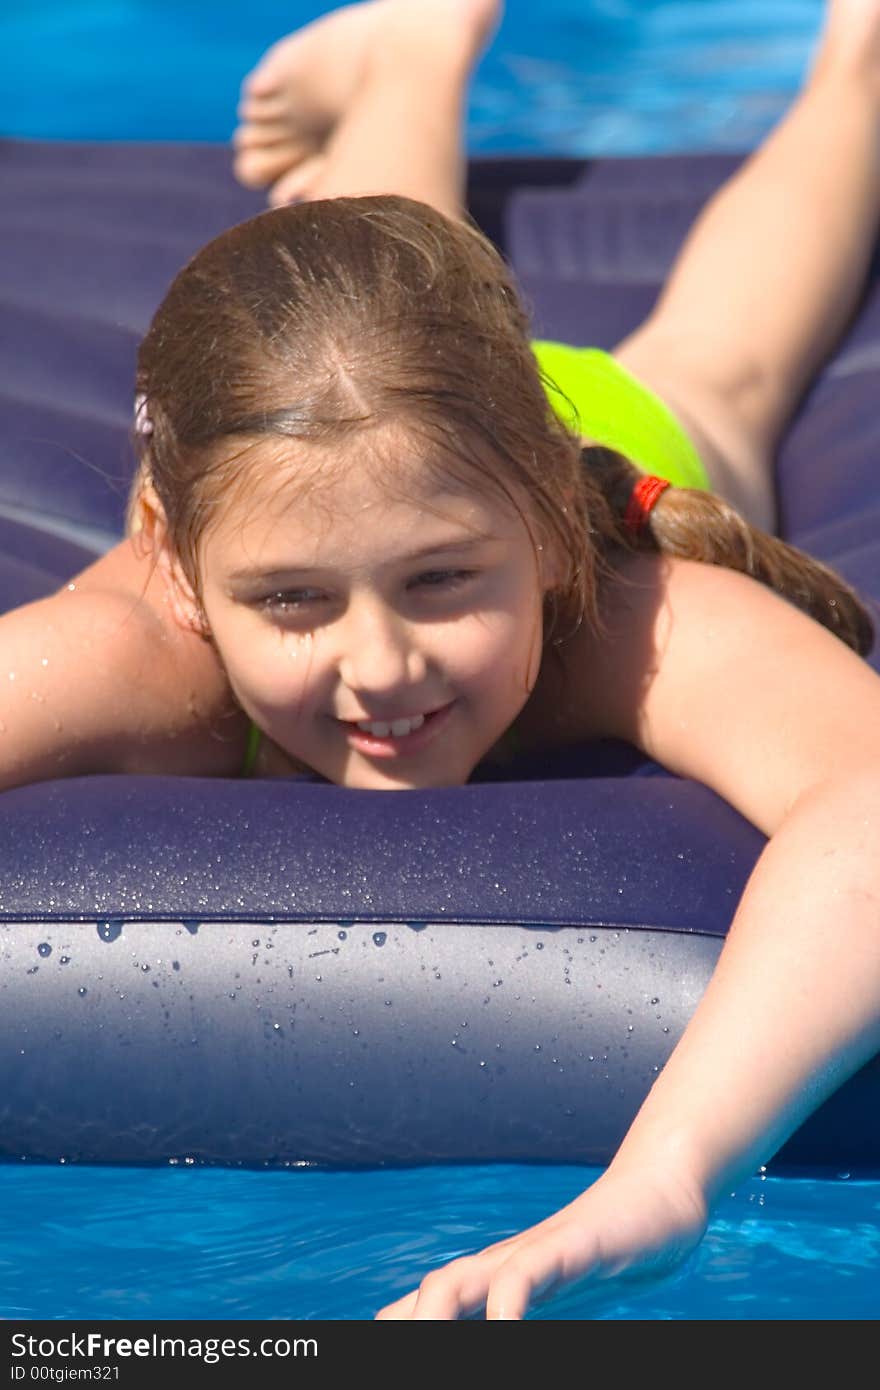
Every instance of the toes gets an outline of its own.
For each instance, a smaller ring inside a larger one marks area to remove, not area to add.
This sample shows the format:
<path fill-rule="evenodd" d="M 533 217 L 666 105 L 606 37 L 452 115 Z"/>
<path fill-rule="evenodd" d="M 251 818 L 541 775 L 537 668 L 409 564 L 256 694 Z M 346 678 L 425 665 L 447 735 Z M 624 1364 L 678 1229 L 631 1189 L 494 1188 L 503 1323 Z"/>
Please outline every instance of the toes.
<path fill-rule="evenodd" d="M 242 85 L 243 94 L 257 98 L 262 97 L 270 97 L 282 90 L 289 80 L 295 61 L 296 51 L 301 42 L 301 35 L 297 33 L 279 41 L 268 49 L 257 65 L 245 78 Z"/>
<path fill-rule="evenodd" d="M 302 161 L 294 168 L 290 169 L 273 183 L 268 196 L 270 206 L 279 207 L 313 195 L 312 191 L 326 163 L 326 156 L 316 155 Z"/>
<path fill-rule="evenodd" d="M 301 150 L 288 144 L 278 144 L 266 148 L 250 149 L 240 149 L 234 160 L 234 170 L 236 178 L 247 187 L 260 188 L 273 184 L 284 175 L 295 173 L 303 163 Z"/>
<path fill-rule="evenodd" d="M 282 85 L 279 75 L 275 75 L 270 68 L 261 66 L 246 76 L 242 83 L 241 88 L 243 96 L 255 99 L 270 97 L 277 94 L 280 90 Z"/>
<path fill-rule="evenodd" d="M 289 122 L 279 120 L 275 121 L 247 122 L 237 127 L 232 136 L 232 145 L 236 150 L 255 149 L 277 145 L 281 143 L 291 145 Z"/>
<path fill-rule="evenodd" d="M 278 120 L 283 119 L 288 109 L 289 104 L 283 93 L 262 97 L 254 97 L 243 93 L 237 108 L 237 114 L 241 120 L 248 121 Z"/>

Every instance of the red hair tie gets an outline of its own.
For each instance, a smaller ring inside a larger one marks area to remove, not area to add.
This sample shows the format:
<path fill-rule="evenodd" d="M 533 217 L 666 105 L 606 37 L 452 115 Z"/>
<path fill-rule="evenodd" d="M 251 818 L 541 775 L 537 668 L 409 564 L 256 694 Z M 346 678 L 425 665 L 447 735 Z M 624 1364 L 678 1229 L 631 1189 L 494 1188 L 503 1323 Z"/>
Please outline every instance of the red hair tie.
<path fill-rule="evenodd" d="M 623 524 L 633 537 L 637 537 L 644 528 L 651 511 L 664 491 L 671 485 L 668 480 L 652 475 L 646 474 L 639 478 L 632 491 L 623 516 Z"/>

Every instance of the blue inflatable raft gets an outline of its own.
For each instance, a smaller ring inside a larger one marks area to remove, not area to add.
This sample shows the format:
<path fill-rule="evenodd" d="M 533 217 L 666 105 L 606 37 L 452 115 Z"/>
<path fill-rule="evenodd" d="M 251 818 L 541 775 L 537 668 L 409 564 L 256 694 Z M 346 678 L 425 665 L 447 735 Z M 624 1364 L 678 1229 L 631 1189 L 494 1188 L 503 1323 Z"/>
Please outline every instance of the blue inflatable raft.
<path fill-rule="evenodd" d="M 24 787 L 0 797 L 0 1157 L 140 1164 L 187 1158 L 220 1164 L 368 1164 L 476 1160 L 607 1162 L 685 1025 L 711 973 L 739 897 L 763 842 L 759 833 L 704 787 L 675 779 L 625 746 L 601 744 L 515 765 L 502 781 L 477 780 L 466 788 L 382 795 L 305 783 L 97 777 Z M 132 461 L 129 447 L 135 346 L 173 273 L 206 240 L 263 205 L 233 183 L 223 148 L 129 145 L 0 143 L 0 223 L 3 233 L 0 423 L 0 602 L 5 608 L 47 594 L 119 536 Z M 512 260 L 542 336 L 611 347 L 647 313 L 690 221 L 736 162 L 722 156 L 601 161 L 495 161 L 472 168 L 471 209 Z M 778 487 L 783 535 L 840 569 L 867 597 L 880 598 L 880 424 L 880 297 L 873 283 L 857 321 L 811 391 L 780 452 Z M 880 1060 L 862 1070 L 793 1137 L 780 1157 L 790 1165 L 856 1170 L 880 1165 Z"/>

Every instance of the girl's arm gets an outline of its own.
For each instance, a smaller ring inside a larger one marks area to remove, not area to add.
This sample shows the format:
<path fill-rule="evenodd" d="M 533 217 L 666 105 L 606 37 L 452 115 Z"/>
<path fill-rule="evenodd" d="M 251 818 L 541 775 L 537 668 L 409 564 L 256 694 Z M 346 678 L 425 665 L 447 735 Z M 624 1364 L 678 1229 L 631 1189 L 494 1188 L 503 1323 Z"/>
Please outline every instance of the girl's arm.
<path fill-rule="evenodd" d="M 832 635 L 767 589 L 739 574 L 694 563 L 646 561 L 640 567 L 643 581 L 620 613 L 630 632 L 654 653 L 641 700 L 635 694 L 640 664 L 632 650 L 613 661 L 621 698 L 616 728 L 673 772 L 708 784 L 771 838 L 747 885 L 713 979 L 674 1056 L 675 1069 L 657 1083 L 639 1118 L 639 1135 L 675 1133 L 693 1142 L 692 1165 L 709 1197 L 771 1155 L 812 1110 L 880 1047 L 880 677 Z M 690 1091 L 685 1130 L 675 1121 L 685 1083 Z"/>
<path fill-rule="evenodd" d="M 0 789 L 55 777 L 115 772 L 174 773 L 198 775 L 235 775 L 241 765 L 246 731 L 244 718 L 233 704 L 219 661 L 209 643 L 180 627 L 170 612 L 163 576 L 126 540 L 53 596 L 0 616 Z"/>
<path fill-rule="evenodd" d="M 520 1318 L 531 1299 L 575 1278 L 604 1280 L 619 1273 L 666 1268 L 698 1242 L 715 1197 L 772 1155 L 803 1119 L 880 1047 L 880 679 L 834 637 L 770 592 L 742 575 L 689 562 L 637 559 L 616 589 L 607 641 L 584 637 L 574 657 L 590 733 L 627 738 L 676 773 L 709 784 L 771 838 L 750 879 L 712 979 L 696 1012 L 605 1174 L 573 1203 L 532 1230 L 429 1275 L 420 1289 L 383 1312 L 388 1317 L 449 1318 L 485 1305 L 490 1318 Z"/>

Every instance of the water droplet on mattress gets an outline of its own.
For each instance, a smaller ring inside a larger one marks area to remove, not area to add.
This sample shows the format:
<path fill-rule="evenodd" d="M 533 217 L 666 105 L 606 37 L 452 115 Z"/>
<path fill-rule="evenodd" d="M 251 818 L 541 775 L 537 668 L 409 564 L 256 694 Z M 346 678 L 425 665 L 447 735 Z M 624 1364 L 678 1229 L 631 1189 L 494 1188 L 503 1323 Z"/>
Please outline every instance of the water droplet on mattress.
<path fill-rule="evenodd" d="M 380 947 L 384 945 L 387 939 L 387 933 L 385 932 L 380 931 L 373 933 L 372 938 L 374 944 L 378 947 Z"/>
<path fill-rule="evenodd" d="M 52 952 L 52 946 L 47 942 L 41 942 L 37 948 L 39 955 L 43 957 L 48 957 Z"/>
<path fill-rule="evenodd" d="M 102 941 L 109 942 L 115 941 L 121 934 L 123 925 L 122 921 L 115 919 L 108 919 L 97 923 L 97 934 Z"/>
<path fill-rule="evenodd" d="M 81 986 L 78 990 L 78 995 L 81 997 L 85 997 L 87 994 L 87 987 Z"/>

